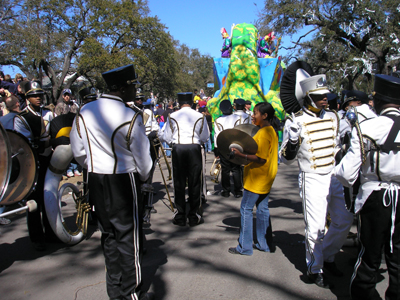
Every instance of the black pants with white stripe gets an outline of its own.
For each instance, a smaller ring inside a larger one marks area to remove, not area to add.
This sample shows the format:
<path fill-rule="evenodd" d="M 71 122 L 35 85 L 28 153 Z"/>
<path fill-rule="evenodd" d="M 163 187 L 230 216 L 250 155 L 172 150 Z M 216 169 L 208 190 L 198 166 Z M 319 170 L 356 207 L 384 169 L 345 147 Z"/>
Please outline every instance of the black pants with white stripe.
<path fill-rule="evenodd" d="M 174 195 L 175 205 L 177 209 L 177 212 L 174 218 L 178 222 L 186 224 L 186 211 L 185 194 L 186 180 L 188 184 L 188 200 L 190 208 L 187 218 L 189 219 L 189 224 L 196 224 L 200 221 L 202 214 L 201 198 L 202 180 L 202 161 L 201 146 L 197 144 L 177 144 L 172 147 L 172 163 L 173 169 Z"/>
<path fill-rule="evenodd" d="M 233 163 L 221 155 L 220 154 L 221 170 L 221 184 L 224 191 L 231 192 L 230 175 L 232 173 L 233 180 L 234 186 L 234 193 L 236 194 L 241 191 L 242 191 L 243 186 L 242 182 L 243 176 L 241 166 Z"/>
<path fill-rule="evenodd" d="M 358 229 L 360 242 L 360 249 L 358 259 L 355 266 L 350 288 L 352 299 L 368 300 L 371 299 L 381 299 L 376 289 L 376 285 L 378 281 L 379 272 L 382 256 L 382 251 L 384 251 L 389 277 L 389 285 L 386 291 L 385 298 L 387 300 L 400 299 L 400 209 L 399 205 L 397 208 L 395 225 L 395 229 L 392 237 L 393 253 L 391 253 L 390 245 L 392 218 L 392 203 L 386 208 L 383 203 L 383 196 L 385 189 L 373 192 L 366 201 L 360 212 L 359 227 Z"/>
<path fill-rule="evenodd" d="M 140 260 L 142 249 L 142 240 L 143 236 L 142 227 L 142 207 L 142 202 L 140 198 L 140 189 L 138 175 L 133 173 L 117 174 L 103 174 L 89 173 L 89 196 L 96 208 L 96 215 L 98 219 L 99 227 L 102 233 L 101 240 L 107 272 L 106 277 L 107 292 L 109 297 L 113 299 L 138 299 L 142 283 L 141 278 L 141 269 Z"/>

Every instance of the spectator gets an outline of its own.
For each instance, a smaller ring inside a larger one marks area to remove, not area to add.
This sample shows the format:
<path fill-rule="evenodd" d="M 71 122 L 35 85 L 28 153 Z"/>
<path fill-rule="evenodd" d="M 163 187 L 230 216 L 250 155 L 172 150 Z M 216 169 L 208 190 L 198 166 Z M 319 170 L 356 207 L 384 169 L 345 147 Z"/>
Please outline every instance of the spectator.
<path fill-rule="evenodd" d="M 11 76 L 8 74 L 6 76 L 5 74 L 4 81 L 6 81 L 10 83 L 14 83 L 12 80 Z"/>
<path fill-rule="evenodd" d="M 29 81 L 19 81 L 17 85 L 17 91 L 16 95 L 19 101 L 20 109 L 21 111 L 25 109 L 27 106 L 27 102 L 25 94 L 25 90 L 24 88 L 25 84 Z"/>
<path fill-rule="evenodd" d="M 5 99 L 5 105 L 9 113 L 1 117 L 0 118 L 0 122 L 6 130 L 7 129 L 14 130 L 14 117 L 21 111 L 20 109 L 20 105 L 17 97 L 13 95 L 11 95 Z"/>
<path fill-rule="evenodd" d="M 23 81 L 23 76 L 19 73 L 18 72 L 15 76 L 14 83 L 18 84 L 20 81 Z"/>
<path fill-rule="evenodd" d="M 200 89 L 200 98 L 203 99 L 207 98 L 205 94 L 203 89 Z"/>

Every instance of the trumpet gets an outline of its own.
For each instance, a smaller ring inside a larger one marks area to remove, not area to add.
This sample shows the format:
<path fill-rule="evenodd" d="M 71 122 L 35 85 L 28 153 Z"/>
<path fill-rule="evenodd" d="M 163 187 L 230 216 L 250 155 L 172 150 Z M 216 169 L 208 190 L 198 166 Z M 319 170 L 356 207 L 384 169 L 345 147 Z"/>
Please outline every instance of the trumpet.
<path fill-rule="evenodd" d="M 212 179 L 211 180 L 216 183 L 219 183 L 219 180 L 218 180 L 220 172 L 221 172 L 221 165 L 219 160 L 220 159 L 216 157 L 214 160 L 210 170 L 210 174 L 212 177 Z"/>

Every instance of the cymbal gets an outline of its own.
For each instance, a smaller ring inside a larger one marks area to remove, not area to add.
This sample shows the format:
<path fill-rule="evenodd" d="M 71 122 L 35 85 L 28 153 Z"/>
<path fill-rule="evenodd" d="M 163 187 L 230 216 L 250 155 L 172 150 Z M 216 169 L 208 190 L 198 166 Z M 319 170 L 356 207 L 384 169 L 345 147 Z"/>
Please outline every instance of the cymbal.
<path fill-rule="evenodd" d="M 258 132 L 259 128 L 259 127 L 253 124 L 242 124 L 234 127 L 234 129 L 237 129 L 246 133 L 252 137 Z"/>
<path fill-rule="evenodd" d="M 247 154 L 257 154 L 258 146 L 254 139 L 248 134 L 245 132 L 240 130 L 235 128 L 223 130 L 218 136 L 217 141 L 219 151 L 223 156 L 225 158 L 229 160 L 230 162 L 241 165 L 248 163 L 245 158 L 234 157 L 233 159 L 229 159 L 229 155 L 231 151 L 230 149 L 233 147 L 240 150 L 240 152 Z"/>

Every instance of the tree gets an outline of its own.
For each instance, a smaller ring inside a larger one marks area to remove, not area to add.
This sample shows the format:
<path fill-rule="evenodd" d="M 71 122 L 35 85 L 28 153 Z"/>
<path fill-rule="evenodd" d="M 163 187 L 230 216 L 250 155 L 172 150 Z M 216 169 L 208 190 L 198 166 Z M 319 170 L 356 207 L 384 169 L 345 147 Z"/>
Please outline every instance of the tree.
<path fill-rule="evenodd" d="M 52 101 L 59 99 L 63 88 L 69 88 L 81 74 L 86 77 L 100 88 L 104 88 L 104 83 L 101 78 L 101 73 L 105 71 L 125 64 L 134 63 L 138 74 L 144 85 L 164 95 L 172 93 L 176 69 L 173 56 L 174 50 L 172 37 L 165 32 L 165 28 L 158 19 L 148 16 L 149 11 L 147 1 L 120 0 L 18 0 L 8 7 L 11 12 L 2 15 L 12 18 L 8 22 L 3 22 L 0 26 L 1 37 L 0 50 L 0 65 L 13 65 L 19 67 L 29 79 L 36 78 L 42 78 L 45 73 L 52 83 Z"/>
<path fill-rule="evenodd" d="M 203 89 L 206 91 L 208 82 L 213 82 L 213 58 L 209 55 L 202 55 L 198 49 L 191 49 L 184 44 L 180 44 L 176 40 L 176 55 L 175 55 L 178 67 L 180 71 L 177 78 L 176 85 L 176 92 L 186 92 Z M 209 95 L 212 91 L 208 90 Z"/>
<path fill-rule="evenodd" d="M 293 50 L 289 58 L 297 51 L 297 55 L 310 61 L 314 69 L 325 73 L 336 72 L 338 79 L 345 78 L 346 88 L 350 90 L 362 74 L 370 77 L 372 73 L 386 73 L 388 64 L 392 64 L 400 58 L 399 40 L 400 30 L 399 24 L 400 20 L 400 8 L 398 2 L 394 0 L 376 1 L 330 1 L 326 0 L 316 1 L 284 0 L 286 1 L 266 0 L 257 25 L 261 27 L 271 27 L 279 34 L 292 36 L 302 28 L 311 28 L 287 49 Z"/>

